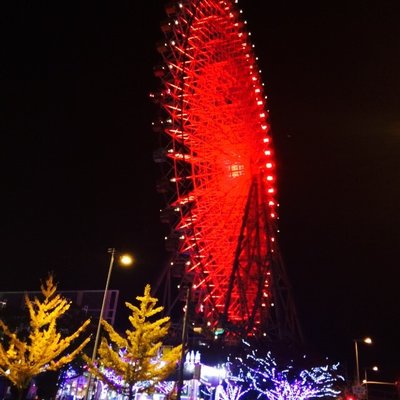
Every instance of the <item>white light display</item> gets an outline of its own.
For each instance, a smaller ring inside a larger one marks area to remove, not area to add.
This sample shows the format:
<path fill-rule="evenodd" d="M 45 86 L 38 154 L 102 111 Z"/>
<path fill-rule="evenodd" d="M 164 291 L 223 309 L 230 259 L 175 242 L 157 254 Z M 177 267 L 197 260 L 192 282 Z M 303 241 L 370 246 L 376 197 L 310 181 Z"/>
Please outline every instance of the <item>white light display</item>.
<path fill-rule="evenodd" d="M 258 394 L 258 398 L 263 397 L 269 400 L 304 400 L 312 398 L 331 397 L 337 396 L 340 392 L 336 387 L 337 383 L 345 380 L 338 372 L 339 364 L 320 366 L 302 370 L 296 373 L 293 364 L 281 370 L 270 352 L 264 357 L 258 357 L 255 350 L 243 358 L 237 358 L 229 363 L 232 373 L 224 390 L 220 390 L 219 395 L 216 399 L 225 400 L 238 400 L 245 394 L 250 391 L 254 391 Z M 234 373 L 235 369 L 239 372 Z"/>

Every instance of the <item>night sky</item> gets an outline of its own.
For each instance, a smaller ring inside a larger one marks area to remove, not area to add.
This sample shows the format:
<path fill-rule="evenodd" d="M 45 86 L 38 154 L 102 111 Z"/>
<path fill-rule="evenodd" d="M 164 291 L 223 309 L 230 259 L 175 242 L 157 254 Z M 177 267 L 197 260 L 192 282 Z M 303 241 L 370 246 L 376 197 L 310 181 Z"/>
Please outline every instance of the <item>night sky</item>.
<path fill-rule="evenodd" d="M 168 260 L 162 244 L 166 228 L 159 221 L 159 212 L 164 200 L 155 192 L 155 183 L 160 174 L 151 157 L 159 139 L 150 128 L 158 112 L 147 96 L 160 85 L 151 70 L 160 60 L 154 44 L 162 38 L 158 23 L 165 18 L 162 0 L 118 0 L 106 3 L 89 1 L 2 2 L 0 8 L 1 160 L 2 164 L 1 255 L 0 290 L 37 290 L 49 271 L 54 271 L 61 289 L 103 289 L 108 265 L 107 247 L 132 251 L 138 262 L 131 271 L 113 271 L 111 287 L 121 290 L 122 298 L 132 301 L 143 289 L 145 282 L 154 283 Z M 353 365 L 353 339 L 368 335 L 374 338 L 374 347 L 360 347 L 360 365 L 368 367 L 375 363 L 381 366 L 380 381 L 400 376 L 399 250 L 400 246 L 400 41 L 399 6 L 397 1 L 302 2 L 292 1 L 241 0 L 268 94 L 272 134 L 278 155 L 281 249 L 292 284 L 299 316 L 307 340 L 317 351 L 343 361 L 351 372 Z"/>

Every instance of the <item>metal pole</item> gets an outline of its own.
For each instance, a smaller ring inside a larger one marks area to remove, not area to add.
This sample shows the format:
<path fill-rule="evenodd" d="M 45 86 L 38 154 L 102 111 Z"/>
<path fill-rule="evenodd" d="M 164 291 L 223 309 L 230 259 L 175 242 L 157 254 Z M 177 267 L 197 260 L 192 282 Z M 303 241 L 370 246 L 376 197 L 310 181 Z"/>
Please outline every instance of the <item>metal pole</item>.
<path fill-rule="evenodd" d="M 185 311 L 183 323 L 182 334 L 182 346 L 180 362 L 177 390 L 177 395 L 176 400 L 181 400 L 181 393 L 183 388 L 184 368 L 185 354 L 186 350 L 187 338 L 187 329 L 189 313 L 189 305 L 190 287 L 186 287 L 186 296 Z"/>
<path fill-rule="evenodd" d="M 360 383 L 359 364 L 358 349 L 358 347 L 357 340 L 354 340 L 355 347 L 355 351 L 356 369 L 356 385 L 358 386 Z"/>
<path fill-rule="evenodd" d="M 99 342 L 101 329 L 101 323 L 105 308 L 106 301 L 109 284 L 114 263 L 115 255 L 115 248 L 111 248 L 107 250 L 111 255 L 106 283 L 103 296 L 101 308 L 97 328 L 94 345 L 91 360 L 93 364 L 95 361 Z M 92 383 L 93 377 L 90 372 L 89 379 L 85 399 L 87 400 L 89 397 L 89 393 Z"/>
<path fill-rule="evenodd" d="M 367 369 L 364 369 L 364 373 L 365 385 L 365 400 L 368 400 L 368 382 L 367 373 Z"/>

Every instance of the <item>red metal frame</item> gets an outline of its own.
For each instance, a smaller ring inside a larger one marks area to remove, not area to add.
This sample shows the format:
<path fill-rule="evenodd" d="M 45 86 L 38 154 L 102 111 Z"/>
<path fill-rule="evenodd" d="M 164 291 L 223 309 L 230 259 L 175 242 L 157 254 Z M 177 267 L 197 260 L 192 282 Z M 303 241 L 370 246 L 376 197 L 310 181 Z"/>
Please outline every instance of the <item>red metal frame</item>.
<path fill-rule="evenodd" d="M 155 71 L 162 80 L 162 91 L 156 96 L 164 111 L 164 117 L 156 123 L 156 128 L 166 133 L 165 156 L 172 165 L 166 177 L 175 186 L 169 209 L 179 217 L 174 225 L 176 250 L 185 261 L 183 268 L 174 272 L 191 286 L 191 297 L 196 305 L 196 317 L 213 330 L 224 323 L 251 334 L 258 330 L 271 304 L 270 295 L 271 258 L 275 250 L 276 186 L 274 151 L 271 145 L 265 99 L 255 56 L 246 30 L 235 1 L 209 0 L 187 0 L 166 6 L 169 19 L 161 26 L 166 39 L 157 46 L 165 63 Z M 171 263 L 171 270 L 178 268 L 179 263 Z"/>

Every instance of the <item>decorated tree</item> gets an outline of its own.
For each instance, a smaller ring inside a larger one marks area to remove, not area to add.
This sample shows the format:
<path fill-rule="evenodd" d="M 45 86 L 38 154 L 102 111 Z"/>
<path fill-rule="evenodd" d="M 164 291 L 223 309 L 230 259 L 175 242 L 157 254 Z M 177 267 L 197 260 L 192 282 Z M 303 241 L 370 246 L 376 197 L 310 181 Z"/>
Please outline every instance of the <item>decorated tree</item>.
<path fill-rule="evenodd" d="M 340 392 L 337 386 L 339 382 L 345 380 L 339 373 L 339 364 L 326 365 L 299 370 L 292 365 L 287 366 L 283 368 L 279 367 L 276 361 L 272 356 L 270 352 L 264 357 L 258 357 L 257 351 L 253 351 L 242 358 L 237 358 L 229 363 L 231 374 L 225 383 L 225 387 L 220 392 L 216 399 L 229 400 L 237 400 L 248 392 L 252 391 L 257 393 L 257 398 L 264 397 L 269 400 L 304 400 L 315 398 L 337 397 Z"/>
<path fill-rule="evenodd" d="M 4 321 L 0 319 L 0 330 L 3 336 L 0 346 L 0 375 L 8 379 L 19 390 L 19 398 L 22 398 L 23 392 L 28 386 L 33 377 L 47 371 L 56 371 L 73 360 L 91 339 L 86 337 L 76 348 L 72 349 L 73 342 L 78 339 L 91 320 L 86 320 L 76 331 L 64 338 L 57 325 L 58 321 L 68 310 L 70 306 L 70 302 L 57 293 L 57 286 L 50 275 L 45 283 L 41 285 L 43 301 L 36 297 L 32 300 L 25 296 L 25 301 L 29 314 L 29 326 L 25 337 L 11 330 Z"/>
<path fill-rule="evenodd" d="M 146 285 L 143 296 L 135 297 L 141 304 L 136 306 L 126 302 L 126 306 L 133 312 L 129 318 L 132 329 L 126 331 L 124 337 L 117 333 L 111 325 L 102 319 L 102 324 L 108 335 L 109 341 L 103 336 L 98 353 L 99 357 L 98 362 L 94 364 L 87 356 L 83 356 L 88 363 L 90 370 L 94 375 L 119 392 L 129 396 L 129 400 L 133 398 L 134 393 L 146 391 L 150 391 L 174 371 L 180 356 L 181 346 L 173 347 L 162 347 L 162 341 L 168 333 L 170 317 L 166 317 L 158 319 L 151 318 L 163 310 L 163 306 L 156 306 L 158 300 L 150 295 L 150 286 Z"/>

